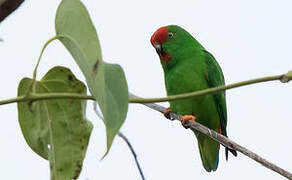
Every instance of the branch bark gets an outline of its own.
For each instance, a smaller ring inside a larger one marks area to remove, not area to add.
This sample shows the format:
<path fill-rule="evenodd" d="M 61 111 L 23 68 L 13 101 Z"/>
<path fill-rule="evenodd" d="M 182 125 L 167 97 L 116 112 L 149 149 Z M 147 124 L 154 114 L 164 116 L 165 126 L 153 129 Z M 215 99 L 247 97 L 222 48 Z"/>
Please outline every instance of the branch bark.
<path fill-rule="evenodd" d="M 224 146 L 242 153 L 243 154 L 261 164 L 267 168 L 291 180 L 292 178 L 292 174 L 289 172 L 270 162 L 263 158 L 257 154 L 240 145 L 226 137 L 220 134 L 215 131 L 208 128 L 194 121 L 187 121 L 188 125 L 192 128 L 197 130 L 213 139 L 218 142 Z M 165 112 L 166 108 L 157 104 L 149 103 L 141 103 L 144 105 L 152 109 L 162 113 Z M 170 112 L 171 119 L 169 120 L 181 120 L 182 116 L 178 114 Z M 129 94 L 131 98 L 139 98 L 139 97 L 133 94 Z"/>
<path fill-rule="evenodd" d="M 9 15 L 19 7 L 24 1 L 25 0 L 0 0 L 0 22 L 2 21 Z"/>

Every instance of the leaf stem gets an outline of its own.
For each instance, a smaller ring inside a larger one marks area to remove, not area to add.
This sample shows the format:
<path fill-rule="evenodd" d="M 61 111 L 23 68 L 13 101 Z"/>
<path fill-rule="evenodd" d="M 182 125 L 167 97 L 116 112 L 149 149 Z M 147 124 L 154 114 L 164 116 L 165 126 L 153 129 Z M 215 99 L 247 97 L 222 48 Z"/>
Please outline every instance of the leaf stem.
<path fill-rule="evenodd" d="M 29 95 L 34 85 L 36 80 L 37 70 L 39 66 L 40 62 L 41 59 L 44 52 L 44 51 L 49 44 L 53 41 L 59 38 L 57 37 L 59 36 L 55 36 L 51 38 L 44 44 L 44 45 L 39 56 L 38 60 L 33 72 L 32 82 L 27 90 L 25 94 L 26 96 L 30 96 Z"/>
<path fill-rule="evenodd" d="M 57 36 L 53 36 L 55 37 L 50 38 L 44 45 L 42 49 L 39 57 L 37 63 L 33 72 L 33 80 L 37 79 L 36 78 L 37 72 L 38 66 L 39 68 L 40 61 L 44 52 L 44 51 L 49 44 L 53 41 L 59 38 Z"/>

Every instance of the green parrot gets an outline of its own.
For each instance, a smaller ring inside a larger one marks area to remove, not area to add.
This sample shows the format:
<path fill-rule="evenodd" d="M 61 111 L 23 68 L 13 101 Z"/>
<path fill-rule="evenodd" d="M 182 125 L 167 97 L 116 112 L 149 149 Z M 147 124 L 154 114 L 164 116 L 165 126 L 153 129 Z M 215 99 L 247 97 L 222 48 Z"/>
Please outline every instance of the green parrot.
<path fill-rule="evenodd" d="M 167 92 L 167 95 L 172 95 L 191 92 L 223 85 L 225 84 L 222 71 L 215 59 L 194 37 L 181 27 L 174 25 L 169 25 L 158 29 L 151 37 L 151 42 L 159 56 L 164 72 L 165 84 Z M 184 116 L 181 120 L 183 125 L 188 120 L 194 120 L 215 131 L 227 137 L 227 133 L 226 129 L 227 123 L 227 116 L 225 92 L 220 92 L 220 93 L 181 100 L 171 101 L 169 107 L 164 114 L 169 118 L 169 112 L 175 112 Z M 216 171 L 218 165 L 220 144 L 207 136 L 197 131 L 192 129 L 197 138 L 201 159 L 205 170 L 209 172 Z M 237 151 L 225 147 L 226 161 L 228 158 L 228 150 L 235 156 L 237 156 Z"/>

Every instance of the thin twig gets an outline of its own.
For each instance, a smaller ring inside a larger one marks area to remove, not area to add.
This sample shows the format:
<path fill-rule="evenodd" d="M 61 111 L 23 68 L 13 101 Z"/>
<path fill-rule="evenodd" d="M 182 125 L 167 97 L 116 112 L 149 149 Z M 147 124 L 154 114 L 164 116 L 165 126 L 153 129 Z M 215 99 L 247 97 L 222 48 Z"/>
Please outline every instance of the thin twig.
<path fill-rule="evenodd" d="M 185 99 L 204 95 L 217 93 L 217 92 L 242 86 L 246 86 L 247 85 L 270 81 L 279 80 L 283 83 L 286 83 L 292 80 L 292 71 L 289 71 L 289 72 L 283 75 L 271 76 L 260 78 L 249 80 L 227 85 L 225 86 L 220 86 L 213 88 L 206 89 L 189 93 L 187 93 L 176 95 L 160 98 L 139 98 L 134 96 L 129 98 L 129 103 L 141 103 L 160 102 L 177 100 L 181 99 Z M 29 93 L 27 97 L 27 93 L 25 96 L 17 96 L 19 97 L 4 100 L 0 100 L 0 105 L 8 104 L 17 102 L 32 101 L 42 100 L 65 99 L 80 99 L 95 100 L 93 96 L 79 95 L 81 94 L 73 93 L 43 93 L 41 94 Z M 36 76 L 36 71 L 34 73 Z"/>
<path fill-rule="evenodd" d="M 280 75 L 270 76 L 259 78 L 243 81 L 227 85 L 219 86 L 198 91 L 187 93 L 181 94 L 158 98 L 130 98 L 130 103 L 148 103 L 161 102 L 177 100 L 189 98 L 196 97 L 208 94 L 213 94 L 224 90 L 231 89 L 239 87 L 258 83 L 272 81 L 279 80 L 283 83 L 285 83 L 289 82 L 292 78 L 292 71 L 289 71 L 288 73 Z"/>
<path fill-rule="evenodd" d="M 226 137 L 220 134 L 215 131 L 208 128 L 194 121 L 188 121 L 187 127 L 188 126 L 189 126 L 193 129 L 195 129 L 204 134 L 210 137 L 224 146 L 234 150 L 238 151 L 268 168 L 289 179 L 292 179 L 292 174 L 289 172 L 266 160 L 260 156 L 244 147 L 238 144 Z M 142 105 L 144 105 L 150 108 L 160 112 L 162 113 L 165 112 L 166 108 L 157 104 L 147 103 L 146 105 L 146 103 Z M 171 120 L 179 120 L 183 117 L 181 115 L 177 114 L 170 112 Z M 135 98 L 139 98 L 138 96 L 131 94 L 130 93 L 130 97 Z"/>
<path fill-rule="evenodd" d="M 120 133 L 119 131 L 118 136 L 121 138 L 125 141 L 131 151 L 132 154 L 134 158 L 142 180 L 145 180 L 145 178 L 142 170 L 137 158 L 137 155 L 133 147 L 127 137 L 121 132 Z M 94 111 L 99 118 L 104 122 L 104 119 L 100 112 L 97 110 L 97 106 L 96 102 L 93 102 Z"/>
<path fill-rule="evenodd" d="M 43 93 L 37 94 L 33 93 L 26 97 L 25 95 L 19 96 L 18 97 L 9 99 L 3 100 L 0 101 L 0 105 L 8 104 L 18 102 L 32 101 L 47 100 L 64 99 L 78 99 L 91 100 L 95 100 L 93 96 L 89 96 L 83 95 L 76 93 Z"/>

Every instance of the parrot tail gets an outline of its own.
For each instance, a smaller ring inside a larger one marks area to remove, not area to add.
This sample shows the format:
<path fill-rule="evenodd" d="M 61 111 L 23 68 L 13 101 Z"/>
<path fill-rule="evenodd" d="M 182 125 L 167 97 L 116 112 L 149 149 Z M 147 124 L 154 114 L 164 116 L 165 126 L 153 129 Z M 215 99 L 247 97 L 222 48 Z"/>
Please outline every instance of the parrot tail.
<path fill-rule="evenodd" d="M 202 162 L 202 163 L 204 167 L 207 172 L 216 171 L 219 161 L 219 150 L 220 146 L 218 142 L 215 141 L 206 135 L 200 134 L 201 135 L 197 136 L 198 140 L 199 149 Z"/>

